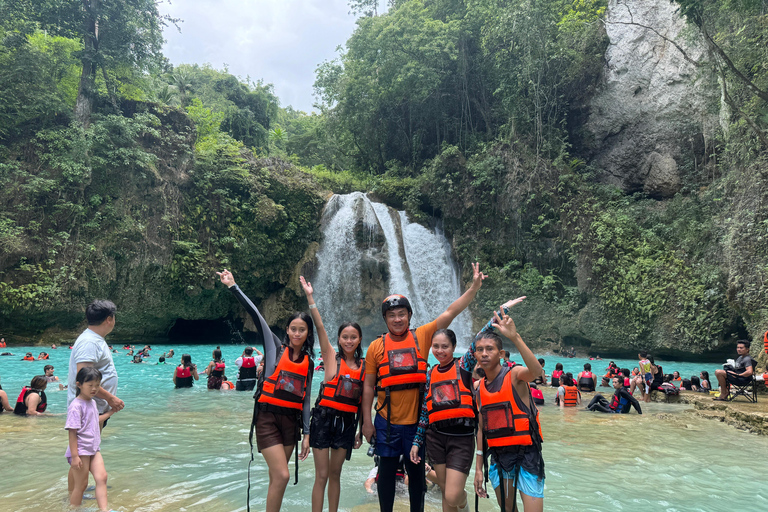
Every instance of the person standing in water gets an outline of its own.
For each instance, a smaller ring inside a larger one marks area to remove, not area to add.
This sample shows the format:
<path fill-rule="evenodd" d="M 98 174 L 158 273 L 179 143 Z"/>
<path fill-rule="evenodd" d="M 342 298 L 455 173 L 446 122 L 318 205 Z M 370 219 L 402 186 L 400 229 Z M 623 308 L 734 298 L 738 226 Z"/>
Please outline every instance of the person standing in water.
<path fill-rule="evenodd" d="M 492 460 L 488 472 L 503 512 L 513 511 L 516 506 L 516 491 L 520 491 L 525 512 L 539 512 L 543 511 L 544 465 L 542 454 L 542 439 L 538 411 L 532 399 L 529 383 L 541 374 L 542 369 L 537 359 L 521 338 L 511 317 L 504 311 L 501 317 L 495 312 L 493 327 L 502 335 L 511 340 L 523 359 L 525 366 L 519 365 L 513 368 L 502 367 L 499 363 L 502 341 L 501 337 L 493 332 L 486 332 L 476 342 L 475 347 L 478 364 L 486 373 L 477 390 L 477 405 L 480 411 L 477 438 L 477 448 L 486 446 Z M 477 450 L 474 485 L 476 494 L 480 497 L 488 497 L 485 487 L 483 466 L 486 458 L 486 450 Z"/>
<path fill-rule="evenodd" d="M 410 322 L 413 312 L 408 299 L 401 295 L 391 295 L 382 302 L 382 312 L 388 331 L 371 343 L 367 351 L 362 409 L 363 415 L 363 433 L 370 444 L 375 443 L 376 454 L 380 456 L 378 490 L 380 508 L 382 512 L 392 512 L 395 494 L 395 477 L 400 457 L 406 457 L 405 465 L 409 478 L 410 512 L 419 512 L 423 511 L 425 482 L 424 455 L 423 448 L 419 454 L 420 462 L 415 465 L 410 458 L 410 453 L 417 430 L 419 414 L 425 388 L 427 372 L 427 359 L 434 333 L 439 329 L 446 329 L 456 316 L 464 310 L 474 298 L 486 276 L 479 270 L 479 263 L 473 263 L 473 283 L 468 290 L 433 321 L 410 331 Z M 369 412 L 373 405 L 374 393 L 378 397 L 374 422 Z"/>
<path fill-rule="evenodd" d="M 328 489 L 329 512 L 338 511 L 340 492 L 340 477 L 344 461 L 351 457 L 352 449 L 360 446 L 361 438 L 355 435 L 360 413 L 364 374 L 364 365 L 361 345 L 362 331 L 357 323 L 349 322 L 342 324 L 338 330 L 337 341 L 339 349 L 338 354 L 330 343 L 318 309 L 313 298 L 313 286 L 301 276 L 300 281 L 307 298 L 312 319 L 318 334 L 324 366 L 323 383 L 311 415 L 310 440 L 315 467 L 315 481 L 312 493 L 312 512 L 322 512 L 326 485 Z"/>
<path fill-rule="evenodd" d="M 222 351 L 217 347 L 212 354 L 212 360 L 202 373 L 208 375 L 207 388 L 212 389 L 218 390 L 221 389 L 225 368 L 225 364 L 222 358 Z"/>
<path fill-rule="evenodd" d="M 193 387 L 193 380 L 199 380 L 199 376 L 196 365 L 192 363 L 190 354 L 183 354 L 181 357 L 181 364 L 174 369 L 173 378 L 173 382 L 176 388 L 189 388 Z"/>
<path fill-rule="evenodd" d="M 296 460 L 296 479 L 298 479 L 298 461 L 306 459 L 309 454 L 309 444 L 312 372 L 314 367 L 313 356 L 314 335 L 312 318 L 304 312 L 296 312 L 289 318 L 285 338 L 282 342 L 272 331 L 256 307 L 237 285 L 231 272 L 226 269 L 217 273 L 221 281 L 238 300 L 251 316 L 264 341 L 264 365 L 263 376 L 255 396 L 256 401 L 251 428 L 251 440 L 255 430 L 258 451 L 262 454 L 268 467 L 269 479 L 266 502 L 266 512 L 276 512 L 280 510 L 284 494 L 290 478 L 288 463 L 296 445 L 298 449 L 300 425 L 303 432 L 301 450 Z M 250 487 L 247 492 L 248 508 L 250 500 Z"/>
<path fill-rule="evenodd" d="M 74 343 L 70 357 L 68 375 L 68 387 L 67 406 L 75 399 L 77 387 L 75 382 L 76 376 L 83 367 L 93 367 L 99 370 L 102 376 L 101 385 L 94 399 L 97 405 L 99 414 L 103 414 L 112 409 L 119 411 L 124 408 L 124 402 L 115 395 L 118 382 L 118 376 L 105 337 L 112 332 L 115 326 L 115 318 L 116 306 L 111 301 L 103 300 L 95 300 L 86 307 L 86 317 L 89 327 L 83 331 Z M 106 425 L 108 421 L 104 421 L 102 427 Z"/>

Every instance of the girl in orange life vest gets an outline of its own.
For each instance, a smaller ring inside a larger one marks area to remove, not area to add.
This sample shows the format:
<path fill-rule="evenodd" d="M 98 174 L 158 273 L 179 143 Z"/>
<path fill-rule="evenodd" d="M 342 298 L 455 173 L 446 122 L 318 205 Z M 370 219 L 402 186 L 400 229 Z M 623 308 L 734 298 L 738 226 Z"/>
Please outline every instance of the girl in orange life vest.
<path fill-rule="evenodd" d="M 45 360 L 49 359 L 49 354 L 45 352 L 41 352 L 38 357 L 37 360 Z"/>
<path fill-rule="evenodd" d="M 313 286 L 301 276 L 300 280 L 308 301 L 310 310 L 318 335 L 325 368 L 323 382 L 316 404 L 312 411 L 310 430 L 310 441 L 315 467 L 315 480 L 312 493 L 312 512 L 322 512 L 326 485 L 328 489 L 329 512 L 337 512 L 340 494 L 340 477 L 344 461 L 351 456 L 351 449 L 360 447 L 361 437 L 355 434 L 360 412 L 364 374 L 364 363 L 361 345 L 362 331 L 357 323 L 348 322 L 341 325 L 338 330 L 338 354 L 330 343 L 319 312 L 313 298 Z"/>
<path fill-rule="evenodd" d="M 581 396 L 579 391 L 572 378 L 565 374 L 562 378 L 561 386 L 558 389 L 558 393 L 556 399 L 556 401 L 561 408 L 566 407 L 575 407 L 581 404 Z"/>
<path fill-rule="evenodd" d="M 312 363 L 314 338 L 312 318 L 305 313 L 296 313 L 289 318 L 285 339 L 281 341 L 271 330 L 255 306 L 236 284 L 232 273 L 225 269 L 217 273 L 221 281 L 238 300 L 251 316 L 264 341 L 264 380 L 257 392 L 258 399 L 255 407 L 251 433 L 255 431 L 258 450 L 263 456 L 268 467 L 269 479 L 266 501 L 266 512 L 279 512 L 290 477 L 288 462 L 298 441 L 300 423 L 303 430 L 300 453 L 297 460 L 305 460 L 309 454 L 309 430 L 310 426 Z M 248 489 L 247 502 L 249 507 L 250 497 Z"/>
<path fill-rule="evenodd" d="M 48 382 L 45 376 L 35 376 L 32 380 L 30 385 L 23 388 L 17 400 L 14 412 L 15 414 L 25 416 L 36 416 L 43 415 L 47 406 L 47 399 L 44 391 L 45 391 Z"/>
<path fill-rule="evenodd" d="M 498 332 L 511 340 L 521 355 L 525 364 L 508 369 L 500 367 L 499 358 L 502 345 L 501 338 L 494 333 L 484 333 L 476 343 L 475 349 L 478 362 L 486 374 L 478 389 L 479 425 L 476 446 L 481 447 L 486 439 L 492 462 L 489 471 L 502 511 L 511 512 L 516 506 L 516 490 L 520 491 L 525 512 L 539 512 L 543 510 L 544 464 L 541 454 L 541 433 L 537 409 L 531 398 L 528 383 L 541 373 L 542 369 L 537 359 L 518 334 L 513 320 L 505 313 L 500 318 L 496 312 L 493 326 Z M 478 450 L 474 486 L 478 497 L 487 497 L 483 475 L 484 453 Z M 513 424 L 508 423 L 511 415 Z"/>
<path fill-rule="evenodd" d="M 225 364 L 222 360 L 222 355 L 221 350 L 217 348 L 214 350 L 212 355 L 213 359 L 202 373 L 208 375 L 207 389 L 220 389 L 223 381 L 224 372 L 225 368 Z"/>
<path fill-rule="evenodd" d="M 473 281 L 469 289 L 432 322 L 418 327 L 413 332 L 409 329 L 413 311 L 407 298 L 401 295 L 391 295 L 382 302 L 382 312 L 388 331 L 369 345 L 366 356 L 366 371 L 362 405 L 363 433 L 369 442 L 375 442 L 375 453 L 380 456 L 378 490 L 379 505 L 382 512 L 392 512 L 395 495 L 395 476 L 400 455 L 406 457 L 405 467 L 409 477 L 409 504 L 412 512 L 422 511 L 424 502 L 424 462 L 414 465 L 409 458 L 412 442 L 417 432 L 421 389 L 426 381 L 426 361 L 434 332 L 438 329 L 448 327 L 453 319 L 466 308 L 474 298 L 486 276 L 480 271 L 478 263 L 473 263 Z M 375 423 L 370 413 L 375 394 L 377 398 Z"/>
<path fill-rule="evenodd" d="M 183 354 L 181 357 L 181 364 L 174 369 L 173 378 L 173 382 L 176 388 L 187 388 L 193 386 L 193 380 L 199 380 L 199 377 L 196 365 L 192 363 L 190 354 Z"/>
<path fill-rule="evenodd" d="M 449 329 L 437 330 L 432 339 L 432 352 L 439 363 L 428 374 L 426 392 L 422 406 L 419 427 L 410 452 L 411 463 L 418 464 L 421 460 L 419 453 L 422 445 L 426 444 L 426 453 L 436 473 L 439 486 L 442 492 L 443 512 L 454 512 L 468 509 L 467 494 L 464 489 L 473 458 L 476 424 L 476 412 L 473 396 L 472 373 L 475 365 L 474 342 L 460 360 L 454 358 L 454 351 L 457 343 L 455 333 Z"/>

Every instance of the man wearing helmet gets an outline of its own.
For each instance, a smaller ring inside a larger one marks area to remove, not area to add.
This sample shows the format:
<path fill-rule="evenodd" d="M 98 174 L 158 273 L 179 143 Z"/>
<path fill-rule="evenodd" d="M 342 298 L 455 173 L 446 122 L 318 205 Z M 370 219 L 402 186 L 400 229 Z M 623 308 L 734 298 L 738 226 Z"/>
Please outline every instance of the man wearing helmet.
<path fill-rule="evenodd" d="M 426 381 L 427 359 L 435 331 L 448 327 L 454 318 L 465 309 L 474 298 L 486 276 L 479 270 L 479 263 L 473 263 L 473 283 L 468 290 L 433 321 L 410 331 L 410 322 L 413 312 L 408 299 L 401 295 L 391 295 L 382 302 L 382 312 L 388 331 L 370 344 L 366 356 L 365 382 L 362 406 L 362 411 L 371 411 L 375 393 L 377 397 L 375 421 L 369 414 L 363 414 L 363 433 L 368 441 L 375 444 L 376 454 L 380 456 L 378 488 L 380 508 L 382 512 L 391 512 L 394 504 L 396 474 L 400 457 L 404 455 L 406 470 L 409 476 L 410 512 L 422 512 L 424 504 L 424 453 L 419 464 L 413 464 L 409 457 L 418 424 L 418 417 Z"/>

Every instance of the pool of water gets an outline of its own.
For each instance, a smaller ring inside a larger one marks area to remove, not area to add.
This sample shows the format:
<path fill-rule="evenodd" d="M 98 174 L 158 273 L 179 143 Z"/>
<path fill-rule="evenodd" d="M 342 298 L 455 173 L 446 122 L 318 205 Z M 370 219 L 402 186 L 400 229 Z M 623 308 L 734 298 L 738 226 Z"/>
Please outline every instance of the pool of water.
<path fill-rule="evenodd" d="M 552 407 L 553 390 L 546 390 L 547 405 L 541 409 L 547 479 L 545 493 L 545 509 L 589 511 L 693 511 L 768 510 L 768 475 L 764 469 L 768 438 L 745 433 L 718 422 L 701 419 L 687 412 L 687 406 L 661 403 L 642 404 L 645 414 L 616 416 Z M 105 430 L 101 448 L 109 474 L 109 502 L 115 510 L 143 512 L 197 511 L 226 512 L 245 510 L 246 473 L 249 457 L 248 434 L 253 404 L 250 393 L 207 391 L 203 376 L 194 389 L 175 390 L 170 379 L 175 364 L 155 366 L 157 356 L 171 347 L 155 346 L 149 363 L 132 364 L 121 348 L 114 357 L 120 378 L 118 392 L 127 408 L 113 417 Z M 26 419 L 8 413 L 0 416 L 0 510 L 37 512 L 66 510 L 67 465 L 64 455 L 68 436 L 63 428 L 67 394 L 51 385 L 48 394 L 49 410 L 58 416 Z M 37 355 L 41 347 L 13 347 L 14 357 L 0 357 L 0 382 L 13 402 L 21 388 L 48 363 L 55 365 L 57 375 L 65 382 L 69 353 L 66 347 L 50 351 L 50 361 L 28 362 L 19 361 L 27 350 Z M 367 495 L 362 485 L 373 463 L 362 448 L 345 464 L 342 480 L 341 509 L 353 511 L 378 511 L 377 497 Z M 301 465 L 299 485 L 288 485 L 283 510 L 308 510 L 314 471 L 311 457 Z M 257 453 L 251 474 L 252 510 L 264 510 L 267 481 L 266 465 Z M 182 353 L 189 353 L 201 369 L 208 363 L 214 345 L 174 346 L 176 365 Z M 659 361 L 667 372 L 677 369 L 686 377 L 705 369 L 712 374 L 718 365 Z M 546 368 L 550 373 L 556 362 L 563 362 L 566 371 L 578 372 L 586 360 L 546 357 Z M 225 359 L 230 365 L 242 353 L 242 346 L 222 346 Z M 439 490 L 428 492 L 426 511 L 440 511 Z M 494 500 L 481 500 L 481 511 L 499 510 Z M 598 374 L 604 373 L 607 361 L 590 361 Z M 407 511 L 407 497 L 399 498 L 395 510 Z M 622 368 L 637 361 L 615 360 Z M 316 393 L 322 374 L 318 374 L 313 388 Z M 94 500 L 84 504 L 96 510 Z M 466 487 L 471 493 L 471 477 Z"/>

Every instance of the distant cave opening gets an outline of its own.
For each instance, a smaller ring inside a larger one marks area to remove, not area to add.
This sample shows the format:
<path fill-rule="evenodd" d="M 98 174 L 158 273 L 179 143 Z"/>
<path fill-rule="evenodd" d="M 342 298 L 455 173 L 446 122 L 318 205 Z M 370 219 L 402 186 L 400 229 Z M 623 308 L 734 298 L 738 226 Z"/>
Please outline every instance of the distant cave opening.
<path fill-rule="evenodd" d="M 190 320 L 178 318 L 167 334 L 170 341 L 179 342 L 192 342 L 203 343 L 208 342 L 243 343 L 247 341 L 246 335 L 242 331 L 242 322 L 237 320 L 220 319 L 204 320 Z"/>

